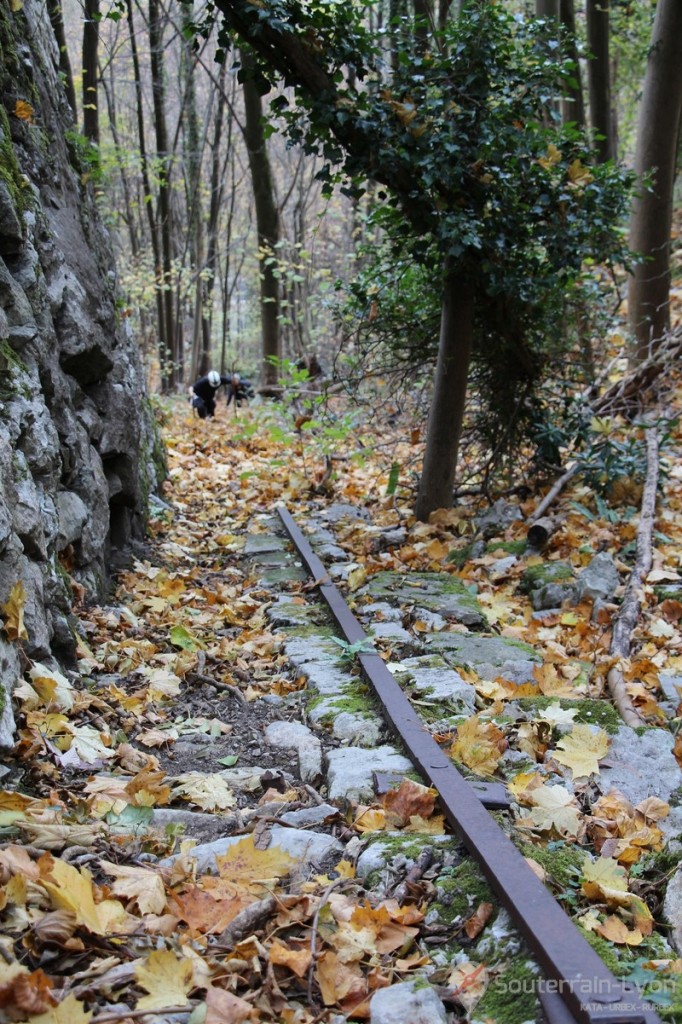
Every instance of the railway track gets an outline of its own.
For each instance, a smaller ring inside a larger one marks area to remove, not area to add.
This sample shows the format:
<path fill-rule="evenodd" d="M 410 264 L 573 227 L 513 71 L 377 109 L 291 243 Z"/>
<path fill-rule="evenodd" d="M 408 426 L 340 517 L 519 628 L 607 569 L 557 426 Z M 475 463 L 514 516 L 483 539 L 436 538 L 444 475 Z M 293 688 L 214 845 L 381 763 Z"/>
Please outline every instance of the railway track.
<path fill-rule="evenodd" d="M 640 997 L 637 989 L 614 977 L 491 815 L 488 808 L 503 806 L 498 787 L 472 787 L 441 749 L 377 652 L 362 652 L 369 638 L 334 584 L 326 568 L 288 511 L 280 507 L 277 511 L 287 535 L 319 591 L 346 643 L 355 646 L 362 671 L 373 691 L 382 715 L 427 783 L 437 790 L 446 820 L 483 871 L 491 887 L 509 913 L 545 975 L 536 989 L 546 1024 L 661 1024 L 658 1014 Z"/>

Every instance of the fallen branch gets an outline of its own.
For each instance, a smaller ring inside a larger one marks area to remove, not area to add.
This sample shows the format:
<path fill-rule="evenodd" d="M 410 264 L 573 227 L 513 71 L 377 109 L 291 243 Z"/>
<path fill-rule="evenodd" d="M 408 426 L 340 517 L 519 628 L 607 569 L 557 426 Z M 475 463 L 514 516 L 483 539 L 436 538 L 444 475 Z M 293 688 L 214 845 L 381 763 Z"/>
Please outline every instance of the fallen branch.
<path fill-rule="evenodd" d="M 591 403 L 594 414 L 600 416 L 621 414 L 631 417 L 640 413 L 650 400 L 649 390 L 668 367 L 677 366 L 682 348 L 682 330 L 677 330 L 666 337 L 648 359 L 639 364 L 623 378 L 612 385 L 597 399 Z"/>
<path fill-rule="evenodd" d="M 561 492 L 566 485 L 573 477 L 577 472 L 579 468 L 579 462 L 575 460 L 556 481 L 552 487 L 542 500 L 535 510 L 532 516 L 532 524 L 542 518 L 544 514 Z"/>
<path fill-rule="evenodd" d="M 643 493 L 637 534 L 635 564 L 629 578 L 620 611 L 614 623 L 610 651 L 613 658 L 626 659 L 630 656 L 632 634 L 638 620 L 642 605 L 642 586 L 652 566 L 652 540 L 655 518 L 655 510 L 658 481 L 658 436 L 655 426 L 649 426 L 646 431 L 647 471 Z M 608 688 L 621 717 L 626 724 L 635 727 L 646 724 L 644 719 L 635 708 L 627 691 L 623 672 L 616 663 L 609 671 L 607 677 Z"/>
<path fill-rule="evenodd" d="M 222 947 L 232 947 L 248 935 L 252 933 L 263 924 L 274 911 L 278 903 L 274 896 L 268 896 L 251 904 L 238 914 L 219 936 L 215 945 Z"/>

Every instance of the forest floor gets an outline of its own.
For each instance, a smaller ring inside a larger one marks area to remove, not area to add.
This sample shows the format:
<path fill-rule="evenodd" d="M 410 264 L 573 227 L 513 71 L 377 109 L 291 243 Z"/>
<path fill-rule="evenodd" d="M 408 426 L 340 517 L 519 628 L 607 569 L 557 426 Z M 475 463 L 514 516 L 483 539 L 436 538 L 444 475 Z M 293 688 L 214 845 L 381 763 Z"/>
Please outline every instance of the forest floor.
<path fill-rule="evenodd" d="M 557 527 L 541 550 L 529 547 L 525 536 L 540 496 L 489 503 L 475 494 L 421 524 L 412 517 L 409 467 L 417 464 L 421 440 L 408 412 L 386 406 L 369 422 L 347 420 L 340 406 L 335 425 L 294 424 L 291 409 L 266 405 L 219 411 L 214 421 L 198 421 L 180 401 L 164 409 L 169 474 L 162 501 L 153 505 L 150 540 L 124 572 L 108 606 L 80 609 L 79 661 L 72 672 L 34 663 L 17 693 L 19 738 L 0 797 L 0 1009 L 8 1020 L 64 1024 L 140 1021 L 222 1024 L 245 1021 L 316 1022 L 416 1020 L 420 1006 L 429 1020 L 514 1024 L 533 1019 L 535 969 L 503 910 L 444 823 L 432 792 L 402 769 L 403 783 L 375 797 L 329 774 L 334 758 L 395 743 L 381 728 L 364 748 L 356 722 L 374 722 L 349 646 L 337 643 L 335 667 L 357 685 L 343 706 L 351 732 L 341 736 L 333 714 L 314 714 L 322 696 L 313 684 L 314 652 L 330 638 L 313 586 L 273 537 L 278 503 L 329 543 L 345 597 L 373 630 L 373 642 L 393 672 L 419 661 L 435 638 L 458 641 L 473 635 L 455 612 L 445 617 L 419 599 L 429 573 L 464 590 L 477 609 L 476 635 L 525 652 L 517 665 L 464 654 L 442 666 L 461 700 L 434 697 L 415 666 L 410 691 L 435 737 L 467 776 L 505 783 L 513 803 L 496 817 L 614 972 L 643 986 L 664 1019 L 680 1021 L 680 914 L 671 889 L 678 883 L 682 741 L 678 733 L 682 687 L 682 472 L 677 421 L 662 422 L 653 565 L 639 593 L 643 605 L 627 657 L 612 654 L 613 628 L 635 559 L 644 463 L 643 429 L 614 420 L 594 423 L 595 441 L 610 439 L 610 486 L 576 475 L 551 508 Z M 641 727 L 622 725 L 608 685 L 614 667 Z M 377 995 L 400 986 L 404 1017 L 396 1017 Z M 21 608 L 4 608 L 5 630 L 20 642 Z M 387 583 L 380 601 L 370 587 L 380 572 Z"/>

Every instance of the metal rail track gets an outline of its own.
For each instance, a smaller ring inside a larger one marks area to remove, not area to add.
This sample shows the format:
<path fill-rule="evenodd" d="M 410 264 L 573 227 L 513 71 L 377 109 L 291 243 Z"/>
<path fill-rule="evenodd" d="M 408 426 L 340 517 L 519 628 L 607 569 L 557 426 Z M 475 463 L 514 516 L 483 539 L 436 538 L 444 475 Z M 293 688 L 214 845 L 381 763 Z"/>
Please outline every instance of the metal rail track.
<path fill-rule="evenodd" d="M 640 996 L 636 988 L 617 979 L 590 946 L 542 882 L 533 873 L 517 849 L 484 807 L 482 799 L 444 754 L 377 653 L 358 654 L 361 669 L 378 698 L 384 717 L 402 741 L 407 753 L 429 784 L 438 791 L 443 812 L 448 822 L 481 867 L 496 894 L 508 910 L 546 976 L 538 985 L 538 995 L 546 1024 L 662 1024 L 658 1015 Z M 276 508 L 290 538 L 347 642 L 352 644 L 369 639 L 287 509 Z"/>

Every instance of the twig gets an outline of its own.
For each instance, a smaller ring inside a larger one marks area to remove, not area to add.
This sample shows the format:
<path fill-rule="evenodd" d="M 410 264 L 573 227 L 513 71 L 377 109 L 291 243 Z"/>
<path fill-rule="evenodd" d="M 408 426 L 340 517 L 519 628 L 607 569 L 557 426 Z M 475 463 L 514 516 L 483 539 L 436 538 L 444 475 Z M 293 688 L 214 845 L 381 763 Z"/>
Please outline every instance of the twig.
<path fill-rule="evenodd" d="M 555 482 L 551 488 L 534 511 L 530 521 L 533 522 L 541 518 L 567 484 L 577 472 L 579 468 L 579 462 L 575 460 Z"/>
<path fill-rule="evenodd" d="M 643 583 L 650 570 L 652 562 L 652 538 L 655 519 L 655 510 L 658 481 L 658 436 L 655 426 L 648 426 L 646 431 L 647 471 L 642 499 L 639 524 L 637 532 L 635 564 L 629 578 L 621 608 L 614 624 L 610 652 L 615 659 L 628 658 L 630 654 L 632 633 L 639 617 L 642 602 L 641 597 Z M 645 720 L 635 708 L 627 691 L 623 671 L 615 665 L 608 671 L 607 684 L 617 709 L 626 724 L 635 727 L 645 724 Z"/>
<path fill-rule="evenodd" d="M 246 700 L 244 696 L 238 688 L 232 685 L 216 680 L 209 676 L 195 672 L 189 673 L 192 679 L 204 684 L 212 686 L 219 690 L 226 691 L 236 698 L 242 705 L 246 705 Z"/>
<path fill-rule="evenodd" d="M 410 869 L 401 883 L 397 885 L 393 893 L 393 897 L 401 904 L 406 900 L 409 894 L 409 887 L 411 883 L 417 882 L 431 865 L 434 858 L 434 852 L 433 847 L 426 846 L 420 853 L 413 867 Z"/>
<path fill-rule="evenodd" d="M 271 895 L 253 903 L 240 912 L 224 930 L 217 939 L 216 945 L 232 947 L 262 924 L 273 912 L 277 904 L 276 898 Z"/>

